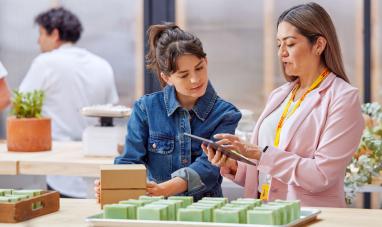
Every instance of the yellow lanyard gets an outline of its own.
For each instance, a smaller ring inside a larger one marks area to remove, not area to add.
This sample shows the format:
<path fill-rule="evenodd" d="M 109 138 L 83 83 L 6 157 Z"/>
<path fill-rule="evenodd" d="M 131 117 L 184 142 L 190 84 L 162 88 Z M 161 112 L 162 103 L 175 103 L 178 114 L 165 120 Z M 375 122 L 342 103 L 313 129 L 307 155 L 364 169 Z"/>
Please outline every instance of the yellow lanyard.
<path fill-rule="evenodd" d="M 295 85 L 295 86 L 292 91 L 291 97 L 290 97 L 288 102 L 284 109 L 276 128 L 276 135 L 274 141 L 274 146 L 277 147 L 279 146 L 279 142 L 280 138 L 281 130 L 286 119 L 293 115 L 296 110 L 301 104 L 305 97 L 321 83 L 330 72 L 328 68 L 325 68 L 324 70 L 314 82 L 310 87 L 300 98 L 292 110 L 290 114 L 288 114 L 289 110 L 289 108 L 296 95 L 298 89 L 299 89 L 300 85 L 299 83 Z"/>

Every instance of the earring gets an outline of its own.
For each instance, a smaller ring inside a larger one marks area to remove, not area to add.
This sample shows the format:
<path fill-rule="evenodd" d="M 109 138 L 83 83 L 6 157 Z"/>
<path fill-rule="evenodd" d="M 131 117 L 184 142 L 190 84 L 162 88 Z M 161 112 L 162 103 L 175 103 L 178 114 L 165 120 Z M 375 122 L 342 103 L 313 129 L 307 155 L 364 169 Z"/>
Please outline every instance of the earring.
<path fill-rule="evenodd" d="M 320 55 L 320 53 L 321 52 L 317 51 L 317 55 Z"/>

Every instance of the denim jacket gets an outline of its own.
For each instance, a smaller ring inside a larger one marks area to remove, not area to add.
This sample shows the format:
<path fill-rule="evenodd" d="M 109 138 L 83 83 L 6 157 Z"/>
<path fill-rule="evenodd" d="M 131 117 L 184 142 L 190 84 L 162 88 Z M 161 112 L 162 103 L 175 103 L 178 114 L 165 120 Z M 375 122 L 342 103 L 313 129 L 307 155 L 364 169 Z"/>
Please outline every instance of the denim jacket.
<path fill-rule="evenodd" d="M 219 98 L 209 82 L 205 95 L 199 98 L 191 111 L 181 107 L 176 97 L 176 92 L 174 86 L 167 86 L 161 91 L 144 96 L 135 102 L 131 116 L 128 123 L 128 133 L 126 139 L 124 154 L 115 159 L 115 164 L 145 164 L 148 171 L 148 176 L 149 180 L 159 183 L 166 181 L 178 176 L 187 181 L 188 185 L 188 190 L 182 195 L 188 195 L 193 196 L 197 200 L 204 196 L 222 196 L 221 184 L 222 180 L 218 167 L 212 165 L 208 160 L 201 148 L 201 143 L 183 135 L 184 132 L 189 133 L 206 138 L 212 139 L 213 135 L 219 133 L 229 133 L 233 134 L 241 117 L 241 113 L 231 104 Z"/>

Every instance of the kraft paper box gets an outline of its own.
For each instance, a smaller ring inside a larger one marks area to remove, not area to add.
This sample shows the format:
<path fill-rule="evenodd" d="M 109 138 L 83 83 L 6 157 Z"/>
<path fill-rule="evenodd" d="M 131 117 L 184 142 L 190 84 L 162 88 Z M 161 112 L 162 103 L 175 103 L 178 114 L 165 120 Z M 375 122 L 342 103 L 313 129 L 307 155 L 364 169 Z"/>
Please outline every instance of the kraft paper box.
<path fill-rule="evenodd" d="M 127 164 L 122 165 L 101 165 L 101 189 L 146 189 L 146 167 L 143 165 Z"/>
<path fill-rule="evenodd" d="M 119 203 L 119 201 L 131 199 L 138 199 L 139 196 L 144 195 L 145 195 L 146 191 L 146 189 L 123 189 L 115 190 L 117 189 L 110 190 L 106 189 L 102 189 L 101 192 L 100 197 L 100 201 L 101 207 L 106 204 L 112 204 Z"/>

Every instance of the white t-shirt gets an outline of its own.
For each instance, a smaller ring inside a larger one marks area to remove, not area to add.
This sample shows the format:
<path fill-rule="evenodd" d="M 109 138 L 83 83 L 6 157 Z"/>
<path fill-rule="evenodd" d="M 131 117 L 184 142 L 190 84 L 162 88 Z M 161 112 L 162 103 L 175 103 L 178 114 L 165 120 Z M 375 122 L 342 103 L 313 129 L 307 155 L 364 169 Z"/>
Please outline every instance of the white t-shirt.
<path fill-rule="evenodd" d="M 282 104 L 278 107 L 270 114 L 263 120 L 259 128 L 258 141 L 258 145 L 261 147 L 269 146 L 269 145 L 273 146 L 275 137 L 276 135 L 276 128 L 282 114 L 282 113 L 290 98 L 291 92 L 285 99 Z M 261 192 L 262 190 L 262 186 L 267 180 L 268 175 L 259 171 L 259 175 L 258 179 L 259 179 L 258 191 Z M 290 106 L 288 112 L 288 114 L 292 111 L 297 101 L 293 101 Z M 286 119 L 284 123 L 285 126 L 285 124 L 288 119 Z"/>
<path fill-rule="evenodd" d="M 53 140 L 62 141 L 76 141 L 81 140 L 83 130 L 88 126 L 96 123 L 96 119 L 84 117 L 80 113 L 81 107 L 101 104 L 118 103 L 118 97 L 114 79 L 113 70 L 108 62 L 86 50 L 69 44 L 65 44 L 54 50 L 41 54 L 35 58 L 26 76 L 19 87 L 20 91 L 29 91 L 40 89 L 45 92 L 45 99 L 42 114 L 52 119 L 52 134 Z M 49 185 L 63 194 L 74 197 L 86 198 L 93 194 L 92 189 L 93 182 L 89 178 L 57 176 L 52 177 L 48 176 L 47 180 Z"/>
<path fill-rule="evenodd" d="M 7 71 L 1 62 L 0 63 L 0 79 L 5 78 L 3 77 L 7 76 L 8 72 Z"/>

